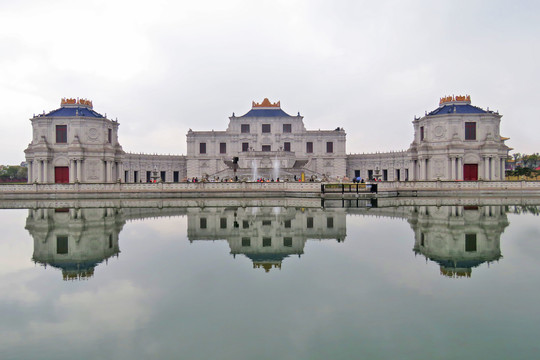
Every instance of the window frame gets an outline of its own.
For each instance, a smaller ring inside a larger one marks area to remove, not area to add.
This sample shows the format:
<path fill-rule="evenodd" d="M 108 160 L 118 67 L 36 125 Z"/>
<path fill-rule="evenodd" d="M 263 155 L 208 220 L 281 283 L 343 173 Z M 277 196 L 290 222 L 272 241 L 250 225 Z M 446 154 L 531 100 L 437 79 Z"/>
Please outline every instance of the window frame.
<path fill-rule="evenodd" d="M 283 151 L 290 152 L 291 150 L 291 142 L 284 142 Z"/>
<path fill-rule="evenodd" d="M 250 133 L 250 124 L 241 124 L 241 133 L 246 134 L 246 133 Z"/>
<path fill-rule="evenodd" d="M 333 143 L 334 145 L 333 141 L 327 141 L 326 144 L 326 153 L 334 153 L 334 148 Z"/>
<path fill-rule="evenodd" d="M 265 124 L 263 123 L 261 127 L 261 132 L 264 133 L 271 133 L 271 124 Z"/>
<path fill-rule="evenodd" d="M 465 252 L 476 252 L 478 251 L 477 242 L 477 234 L 475 233 L 466 233 L 465 236 Z"/>
<path fill-rule="evenodd" d="M 55 129 L 56 143 L 59 144 L 67 144 L 67 125 L 56 125 Z"/>
<path fill-rule="evenodd" d="M 61 255 L 68 255 L 69 253 L 69 237 L 66 235 L 57 235 L 56 240 L 56 254 Z"/>
<path fill-rule="evenodd" d="M 292 124 L 288 123 L 284 123 L 283 126 L 283 133 L 292 133 Z"/>
<path fill-rule="evenodd" d="M 199 154 L 207 154 L 207 151 L 206 142 L 200 142 L 199 145 Z"/>
<path fill-rule="evenodd" d="M 309 141 L 311 142 L 306 142 L 306 153 L 310 154 L 314 153 L 314 149 L 313 142 Z"/>
<path fill-rule="evenodd" d="M 476 131 L 476 122 L 465 122 L 465 130 L 464 139 L 468 141 L 473 141 L 477 140 Z"/>
<path fill-rule="evenodd" d="M 220 154 L 226 154 L 227 152 L 227 143 L 225 142 L 220 142 Z"/>

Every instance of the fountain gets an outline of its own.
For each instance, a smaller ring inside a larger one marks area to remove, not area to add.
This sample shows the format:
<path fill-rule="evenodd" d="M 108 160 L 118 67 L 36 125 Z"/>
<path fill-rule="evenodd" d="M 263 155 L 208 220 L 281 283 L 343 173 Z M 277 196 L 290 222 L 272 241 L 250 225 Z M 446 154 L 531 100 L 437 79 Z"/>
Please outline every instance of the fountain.
<path fill-rule="evenodd" d="M 155 183 L 157 182 L 161 182 L 161 178 L 159 173 L 157 169 L 157 166 L 153 166 L 155 167 L 151 173 L 150 179 L 151 177 L 151 182 Z"/>
<path fill-rule="evenodd" d="M 276 158 L 272 161 L 273 165 L 273 169 L 272 173 L 273 179 L 277 181 L 280 175 L 280 160 Z"/>
<path fill-rule="evenodd" d="M 258 172 L 257 161 L 256 159 L 252 159 L 251 165 L 252 171 L 252 181 L 257 181 L 258 176 Z"/>

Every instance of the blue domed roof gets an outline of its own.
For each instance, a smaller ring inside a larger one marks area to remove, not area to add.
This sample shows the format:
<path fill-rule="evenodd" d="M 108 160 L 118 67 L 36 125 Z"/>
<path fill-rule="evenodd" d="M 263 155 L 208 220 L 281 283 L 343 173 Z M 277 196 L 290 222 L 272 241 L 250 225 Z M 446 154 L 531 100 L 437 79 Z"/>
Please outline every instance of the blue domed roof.
<path fill-rule="evenodd" d="M 106 118 L 100 114 L 93 110 L 93 105 L 92 101 L 86 99 L 64 98 L 61 101 L 61 107 L 48 113 L 39 115 L 37 116 L 42 117 L 75 117 L 79 116 L 83 117 L 102 118 Z"/>
<path fill-rule="evenodd" d="M 42 116 L 57 117 L 72 117 L 79 116 L 97 118 L 104 118 L 104 116 L 89 108 L 84 106 L 78 107 L 62 107 L 58 109 L 52 111 Z"/>
<path fill-rule="evenodd" d="M 471 99 L 470 95 L 462 96 L 455 96 L 453 95 L 440 98 L 439 107 L 426 115 L 426 116 L 430 116 L 452 114 L 477 114 L 488 113 L 488 112 L 478 107 L 471 105 Z"/>
<path fill-rule="evenodd" d="M 450 114 L 454 113 L 459 114 L 474 114 L 487 113 L 487 111 L 475 106 L 468 104 L 446 104 L 434 110 L 428 114 L 428 116 L 439 115 Z"/>
<path fill-rule="evenodd" d="M 257 254 L 249 253 L 246 254 L 243 254 L 254 262 L 258 262 L 271 261 L 277 262 L 282 261 L 290 255 L 289 253 L 255 253 Z"/>
<path fill-rule="evenodd" d="M 290 115 L 284 112 L 281 108 L 265 109 L 260 109 L 254 108 L 256 109 L 252 109 L 242 116 L 240 117 L 291 117 Z"/>
<path fill-rule="evenodd" d="M 280 106 L 280 102 L 271 103 L 266 97 L 261 103 L 252 102 L 252 109 L 242 116 L 240 117 L 292 117 L 283 111 Z"/>

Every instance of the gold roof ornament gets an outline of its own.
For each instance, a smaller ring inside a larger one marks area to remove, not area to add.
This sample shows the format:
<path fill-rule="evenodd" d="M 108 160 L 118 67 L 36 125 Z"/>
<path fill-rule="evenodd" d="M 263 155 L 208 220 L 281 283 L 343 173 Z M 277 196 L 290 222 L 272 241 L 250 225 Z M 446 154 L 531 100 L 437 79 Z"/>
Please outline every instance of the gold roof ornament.
<path fill-rule="evenodd" d="M 75 99 L 76 98 L 62 98 L 61 101 L 61 106 L 63 107 L 67 105 L 80 105 L 93 109 L 93 104 L 91 100 L 79 98 Z"/>
<path fill-rule="evenodd" d="M 460 96 L 462 95 L 456 96 L 455 96 L 451 95 L 453 96 L 448 96 L 440 98 L 439 106 L 441 106 L 444 104 L 449 103 L 453 103 L 458 102 L 471 104 L 471 99 L 470 95 Z"/>
<path fill-rule="evenodd" d="M 264 98 L 264 99 L 261 103 L 257 103 L 253 101 L 252 102 L 252 108 L 280 108 L 280 101 L 273 103 L 270 102 L 268 98 Z"/>
<path fill-rule="evenodd" d="M 259 268 L 263 268 L 267 274 L 272 268 L 280 269 L 281 271 L 281 262 L 273 263 L 275 262 L 255 262 L 254 261 L 253 266 L 254 269 Z"/>
<path fill-rule="evenodd" d="M 470 278 L 471 276 L 472 270 L 470 269 L 451 269 L 445 268 L 441 266 L 440 269 L 440 274 L 446 277 L 453 278 Z"/>

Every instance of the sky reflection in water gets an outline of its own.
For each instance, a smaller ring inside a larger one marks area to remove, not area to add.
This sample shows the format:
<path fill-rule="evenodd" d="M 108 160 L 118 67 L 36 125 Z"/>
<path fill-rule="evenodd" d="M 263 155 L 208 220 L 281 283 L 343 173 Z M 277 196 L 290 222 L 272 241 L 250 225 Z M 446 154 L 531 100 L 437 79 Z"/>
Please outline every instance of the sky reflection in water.
<path fill-rule="evenodd" d="M 536 311 L 539 285 L 538 270 L 540 227 L 537 216 L 530 214 L 517 215 L 513 206 L 416 206 L 354 209 L 305 207 L 263 207 L 145 208 L 1 210 L 4 238 L 0 245 L 0 316 L 0 355 L 1 359 L 136 358 L 231 359 L 292 359 L 409 358 L 419 359 L 492 358 L 533 358 L 539 349 L 536 343 L 540 317 Z"/>

